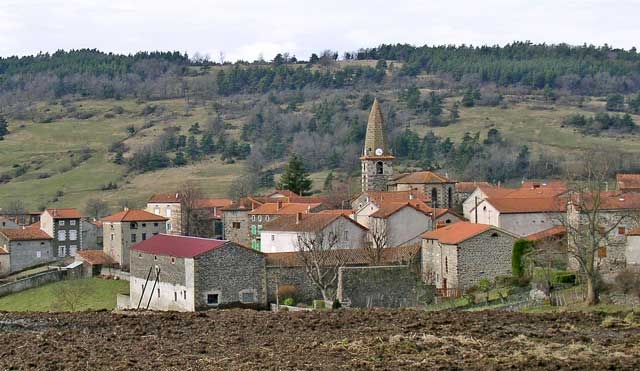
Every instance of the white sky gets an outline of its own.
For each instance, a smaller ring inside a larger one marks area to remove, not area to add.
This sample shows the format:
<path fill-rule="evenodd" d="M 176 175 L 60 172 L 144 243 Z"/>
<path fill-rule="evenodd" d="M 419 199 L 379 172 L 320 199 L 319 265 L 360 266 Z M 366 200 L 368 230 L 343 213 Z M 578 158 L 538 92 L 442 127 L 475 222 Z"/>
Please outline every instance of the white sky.
<path fill-rule="evenodd" d="M 277 52 L 286 52 L 307 60 L 311 53 L 329 49 L 345 52 L 386 43 L 408 43 L 416 45 L 462 44 L 489 45 L 528 40 L 533 42 L 608 45 L 628 49 L 634 46 L 640 47 L 640 0 L 461 0 L 371 1 L 299 0 L 295 1 L 275 0 L 252 1 L 208 0 L 0 0 L 0 56 L 37 54 L 40 50 L 51 52 L 60 49 L 96 48 L 103 51 L 122 53 L 157 50 L 207 54 L 215 61 L 220 61 L 220 52 L 229 61 L 240 59 L 252 61 L 261 56 L 270 61 Z"/>

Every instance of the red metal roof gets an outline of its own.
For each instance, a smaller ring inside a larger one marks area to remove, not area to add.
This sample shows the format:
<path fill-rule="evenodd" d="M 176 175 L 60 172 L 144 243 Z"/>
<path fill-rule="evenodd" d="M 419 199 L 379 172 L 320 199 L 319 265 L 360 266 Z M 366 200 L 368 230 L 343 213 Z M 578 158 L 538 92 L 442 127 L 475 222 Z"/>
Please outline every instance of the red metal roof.
<path fill-rule="evenodd" d="M 192 258 L 220 247 L 230 242 L 226 240 L 219 240 L 185 236 L 179 236 L 163 234 L 159 234 L 132 246 L 131 250 L 157 255 L 169 256 L 183 258 Z"/>

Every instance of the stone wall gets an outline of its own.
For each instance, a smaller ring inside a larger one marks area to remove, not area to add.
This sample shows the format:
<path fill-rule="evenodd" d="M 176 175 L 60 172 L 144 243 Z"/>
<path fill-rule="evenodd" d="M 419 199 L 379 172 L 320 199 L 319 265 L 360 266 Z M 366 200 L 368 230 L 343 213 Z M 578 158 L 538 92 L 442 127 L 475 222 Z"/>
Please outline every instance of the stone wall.
<path fill-rule="evenodd" d="M 218 304 L 242 302 L 242 293 L 253 293 L 253 302 L 267 306 L 265 287 L 265 258 L 263 254 L 233 243 L 227 244 L 208 253 L 195 257 L 194 279 L 195 295 L 195 309 L 208 309 L 207 298 L 208 293 L 218 294 Z"/>
<path fill-rule="evenodd" d="M 249 247 L 251 244 L 249 233 L 249 220 L 248 209 L 243 210 L 224 210 L 222 215 L 223 231 L 223 238 L 232 242 Z M 239 228 L 233 228 L 233 222 L 240 223 Z"/>
<path fill-rule="evenodd" d="M 56 260 L 52 248 L 51 240 L 26 240 L 24 241 L 6 241 L 0 242 L 0 244 L 6 244 L 10 253 L 10 273 L 16 272 L 30 267 L 54 261 Z"/>
<path fill-rule="evenodd" d="M 511 275 L 511 259 L 513 247 L 516 240 L 515 237 L 497 230 L 491 229 L 478 235 L 459 244 L 458 255 L 457 270 L 459 283 L 458 288 L 462 290 L 466 290 L 477 284 L 480 279 L 486 278 L 492 281 L 497 277 Z"/>
<path fill-rule="evenodd" d="M 277 287 L 284 285 L 291 285 L 297 288 L 297 293 L 294 299 L 298 302 L 310 303 L 314 300 L 323 298 L 320 292 L 317 288 L 308 278 L 304 267 L 284 267 L 268 266 L 266 269 L 267 293 L 269 303 L 270 302 L 276 302 L 276 297 Z"/>
<path fill-rule="evenodd" d="M 66 275 L 66 271 L 56 270 L 53 270 L 41 273 L 6 284 L 0 285 L 0 297 L 32 288 L 41 286 L 45 284 L 62 280 Z"/>
<path fill-rule="evenodd" d="M 156 267 L 160 269 L 160 281 L 184 286 L 188 285 L 185 281 L 185 258 L 174 258 L 167 256 L 149 254 L 133 250 L 132 255 L 130 269 L 130 277 L 137 277 L 146 280 L 150 267 Z M 152 271 L 150 281 L 155 279 L 155 272 Z"/>
<path fill-rule="evenodd" d="M 433 286 L 429 286 L 423 283 L 418 274 L 413 271 L 409 266 L 389 266 L 385 267 L 343 267 L 339 269 L 338 299 L 342 301 L 351 301 L 351 307 L 363 308 L 380 307 L 392 308 L 411 307 L 418 307 L 433 302 L 435 290 Z"/>

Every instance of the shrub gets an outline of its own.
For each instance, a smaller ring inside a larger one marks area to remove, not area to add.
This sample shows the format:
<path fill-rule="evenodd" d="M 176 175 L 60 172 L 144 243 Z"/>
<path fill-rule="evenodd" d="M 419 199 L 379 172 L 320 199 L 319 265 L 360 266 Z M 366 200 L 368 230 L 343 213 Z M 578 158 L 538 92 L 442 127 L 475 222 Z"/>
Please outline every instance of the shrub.
<path fill-rule="evenodd" d="M 332 309 L 340 309 L 342 306 L 340 301 L 336 298 L 333 302 L 332 305 Z"/>
<path fill-rule="evenodd" d="M 625 294 L 637 294 L 640 298 L 640 273 L 628 270 L 624 270 L 618 274 L 615 278 L 615 285 L 618 290 Z"/>
<path fill-rule="evenodd" d="M 524 239 L 520 239 L 515 242 L 512 252 L 512 271 L 513 275 L 519 278 L 524 276 L 525 270 L 525 265 L 524 258 L 525 254 L 530 251 L 533 246 L 533 242 Z"/>
<path fill-rule="evenodd" d="M 552 283 L 553 284 L 575 284 L 576 280 L 576 277 L 575 273 L 564 271 L 553 272 Z"/>
<path fill-rule="evenodd" d="M 285 284 L 283 285 L 279 285 L 277 293 L 278 297 L 282 300 L 286 298 L 290 298 L 294 299 L 298 293 L 298 289 L 293 285 Z"/>
<path fill-rule="evenodd" d="M 291 297 L 286 297 L 282 302 L 283 305 L 290 306 L 294 306 L 295 304 L 295 300 Z"/>

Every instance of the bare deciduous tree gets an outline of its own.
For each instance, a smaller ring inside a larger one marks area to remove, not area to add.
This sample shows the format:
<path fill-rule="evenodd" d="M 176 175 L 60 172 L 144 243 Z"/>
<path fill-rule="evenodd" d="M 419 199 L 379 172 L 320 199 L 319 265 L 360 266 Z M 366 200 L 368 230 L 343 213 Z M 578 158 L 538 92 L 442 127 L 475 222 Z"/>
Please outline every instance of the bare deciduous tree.
<path fill-rule="evenodd" d="M 96 198 L 88 199 L 85 206 L 85 211 L 87 215 L 92 218 L 98 219 L 108 214 L 109 210 L 108 204 L 104 201 Z"/>
<path fill-rule="evenodd" d="M 296 244 L 300 261 L 304 264 L 305 271 L 307 276 L 320 291 L 324 300 L 333 300 L 336 293 L 334 289 L 337 282 L 339 268 L 345 264 L 345 258 L 341 251 L 337 249 L 341 228 L 338 227 L 333 230 L 324 230 L 313 232 L 307 232 L 299 234 Z"/>
<path fill-rule="evenodd" d="M 365 241 L 365 251 L 369 259 L 371 265 L 379 265 L 381 262 L 384 249 L 388 247 L 391 232 L 386 219 L 378 218 L 370 218 L 369 232 L 367 237 L 370 241 Z"/>
<path fill-rule="evenodd" d="M 599 287 L 598 283 L 602 259 L 598 255 L 603 253 L 614 240 L 616 233 L 611 233 L 619 227 L 632 219 L 637 219 L 637 210 L 626 208 L 610 207 L 611 195 L 606 192 L 611 170 L 610 163 L 606 155 L 593 153 L 585 156 L 584 172 L 580 180 L 573 186 L 566 213 L 559 222 L 566 227 L 568 241 L 567 252 L 571 263 L 573 263 L 584 278 L 587 286 L 586 301 L 590 306 L 599 303 Z"/>
<path fill-rule="evenodd" d="M 198 236 L 200 231 L 200 225 L 197 208 L 197 201 L 202 198 L 202 193 L 199 187 L 192 182 L 188 181 L 181 186 L 179 193 L 181 208 L 181 226 L 182 234 L 188 236 Z"/>

